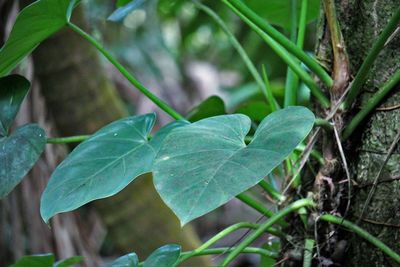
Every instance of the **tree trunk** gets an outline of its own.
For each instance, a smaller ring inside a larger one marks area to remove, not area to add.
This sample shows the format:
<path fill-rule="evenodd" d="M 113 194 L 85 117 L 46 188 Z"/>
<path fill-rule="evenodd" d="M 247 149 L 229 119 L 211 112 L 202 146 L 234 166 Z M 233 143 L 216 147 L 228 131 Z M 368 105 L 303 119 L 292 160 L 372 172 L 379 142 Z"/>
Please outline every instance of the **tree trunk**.
<path fill-rule="evenodd" d="M 394 150 L 386 164 L 383 163 L 388 155 L 388 151 L 400 129 L 400 110 L 398 106 L 400 99 L 399 85 L 365 121 L 358 129 L 347 145 L 346 156 L 351 166 L 352 176 L 355 183 L 352 192 L 350 221 L 358 222 L 359 226 L 381 240 L 398 253 L 400 253 L 400 184 L 399 180 L 400 172 L 400 145 Z M 383 29 L 400 4 L 400 0 L 336 0 L 339 22 L 344 36 L 346 47 L 350 61 L 351 74 L 354 76 L 380 33 Z M 380 53 L 363 88 L 362 94 L 352 109 L 351 114 L 357 112 L 379 87 L 400 67 L 400 36 L 397 32 Z M 345 238 L 349 241 L 346 266 L 396 266 L 393 262 L 377 248 L 358 236 L 351 234 Z M 367 206 L 361 219 L 360 218 L 365 203 L 377 174 L 380 180 L 390 180 L 378 184 L 371 200 Z M 329 38 L 323 38 L 318 48 L 319 54 L 329 53 L 330 43 Z M 322 30 L 326 32 L 326 26 L 321 24 Z"/>

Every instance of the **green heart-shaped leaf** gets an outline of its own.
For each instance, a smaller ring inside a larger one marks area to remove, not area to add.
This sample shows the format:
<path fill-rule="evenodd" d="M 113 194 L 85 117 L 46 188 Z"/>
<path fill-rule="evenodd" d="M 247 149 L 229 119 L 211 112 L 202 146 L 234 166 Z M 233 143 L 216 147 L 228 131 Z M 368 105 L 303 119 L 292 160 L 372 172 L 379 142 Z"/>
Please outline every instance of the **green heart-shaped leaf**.
<path fill-rule="evenodd" d="M 162 128 L 150 142 L 147 138 L 156 120 L 154 113 L 140 116 L 129 117 L 114 122 L 101 129 L 84 142 L 77 146 L 74 150 L 57 168 L 53 173 L 41 199 L 41 214 L 44 221 L 59 213 L 73 210 L 91 201 L 111 196 L 119 192 L 138 176 L 151 171 L 156 153 L 165 136 L 172 129 L 186 123 L 178 121 Z"/>
<path fill-rule="evenodd" d="M 82 262 L 84 258 L 81 256 L 74 256 L 72 257 L 58 261 L 55 263 L 54 263 L 53 267 L 66 267 L 73 266 Z"/>
<path fill-rule="evenodd" d="M 251 143 L 246 147 L 244 139 L 250 128 L 251 121 L 246 115 L 227 115 L 208 118 L 186 126 L 175 129 L 166 137 L 155 161 L 154 180 L 155 186 L 164 201 L 175 213 L 179 218 L 182 225 L 217 208 L 230 200 L 234 197 L 260 182 L 263 178 L 285 159 L 308 134 L 312 128 L 315 118 L 312 112 L 303 107 L 290 107 L 273 113 L 264 119 L 258 128 Z"/>
<path fill-rule="evenodd" d="M 2 198 L 12 191 L 14 187 L 18 184 L 33 166 L 43 151 L 46 143 L 46 136 L 44 130 L 33 124 L 28 124 L 16 129 L 9 137 L 4 137 L 0 138 L 0 198 Z"/>
<path fill-rule="evenodd" d="M 143 265 L 143 267 L 173 267 L 179 258 L 180 256 L 181 251 L 181 247 L 178 245 L 174 244 L 170 244 L 159 248 L 152 253 L 146 260 Z"/>
<path fill-rule="evenodd" d="M 17 75 L 11 75 L 4 77 L 0 78 L 0 137 L 7 136 L 9 129 L 13 122 L 19 110 L 20 106 L 28 92 L 30 87 L 30 83 L 23 76 Z"/>
<path fill-rule="evenodd" d="M 114 261 L 108 266 L 110 267 L 136 267 L 139 265 L 139 261 L 137 255 L 134 253 L 130 253 L 121 257 L 120 257 Z"/>
<path fill-rule="evenodd" d="M 0 50 L 0 76 L 6 75 L 10 71 L 17 65 L 39 45 L 44 40 L 53 34 L 57 32 L 66 25 L 70 18 L 72 10 L 77 4 L 79 0 L 39 0 L 28 6 L 21 11 L 16 20 L 8 39 L 4 45 Z"/>

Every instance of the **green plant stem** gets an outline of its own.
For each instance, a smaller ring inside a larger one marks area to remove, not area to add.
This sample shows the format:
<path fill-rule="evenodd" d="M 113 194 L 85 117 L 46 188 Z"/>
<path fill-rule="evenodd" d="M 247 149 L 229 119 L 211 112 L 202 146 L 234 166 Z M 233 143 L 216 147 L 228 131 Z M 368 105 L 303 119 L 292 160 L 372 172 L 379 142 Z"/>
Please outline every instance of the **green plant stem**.
<path fill-rule="evenodd" d="M 286 80 L 285 84 L 284 107 L 292 106 L 296 105 L 297 101 L 297 96 L 298 78 L 296 83 L 296 79 L 298 77 L 294 74 L 290 67 L 288 67 L 287 70 Z M 297 36 L 297 0 L 290 0 L 291 4 L 291 13 L 290 18 L 291 22 L 290 33 L 290 39 L 292 42 L 296 42 Z M 298 60 L 294 61 L 298 62 Z"/>
<path fill-rule="evenodd" d="M 208 248 L 214 244 L 221 239 L 238 230 L 243 228 L 248 229 L 256 229 L 260 226 L 257 224 L 249 223 L 245 222 L 241 222 L 236 224 L 232 225 L 215 235 L 210 239 L 199 247 L 198 248 L 183 256 L 179 259 L 178 263 L 180 263 L 199 253 L 200 253 Z"/>
<path fill-rule="evenodd" d="M 304 251 L 303 262 L 303 267 L 311 267 L 312 263 L 313 254 L 313 250 L 315 242 L 313 239 L 305 239 Z"/>
<path fill-rule="evenodd" d="M 324 108 L 327 108 L 331 105 L 328 99 L 321 90 L 316 83 L 307 72 L 303 69 L 301 67 L 286 50 L 249 19 L 241 13 L 233 6 L 226 0 L 221 0 L 225 3 L 246 23 L 271 47 L 274 51 L 297 75 L 309 88 L 311 92 L 316 98 L 319 102 Z M 296 48 L 298 47 L 293 44 Z"/>
<path fill-rule="evenodd" d="M 262 188 L 272 197 L 280 202 L 284 201 L 285 199 L 285 197 L 278 192 L 275 188 L 266 181 L 264 180 L 262 180 L 258 185 Z"/>
<path fill-rule="evenodd" d="M 372 47 L 357 73 L 352 83 L 347 96 L 344 103 L 344 108 L 348 110 L 354 101 L 359 94 L 363 85 L 367 78 L 368 74 L 371 69 L 374 62 L 377 57 L 382 49 L 383 49 L 385 44 L 388 39 L 396 29 L 400 21 L 400 6 L 396 11 L 375 42 Z"/>
<path fill-rule="evenodd" d="M 286 37 L 260 17 L 243 3 L 239 0 L 221 0 L 238 15 L 245 18 L 250 21 L 263 31 L 266 34 L 270 36 L 289 51 L 291 53 L 303 62 L 311 71 L 317 75 L 326 86 L 331 87 L 333 84 L 333 80 L 329 75 L 317 61 L 306 54 L 303 50 L 298 48 L 295 44 L 286 38 Z"/>
<path fill-rule="evenodd" d="M 52 144 L 62 144 L 73 143 L 82 142 L 86 140 L 92 136 L 90 135 L 79 135 L 77 136 L 66 137 L 54 138 L 49 138 L 47 139 L 47 143 Z"/>
<path fill-rule="evenodd" d="M 244 193 L 242 193 L 238 195 L 237 194 L 236 198 L 254 209 L 255 210 L 259 212 L 268 218 L 273 216 L 274 214 L 273 212 L 268 209 L 262 204 L 253 198 L 248 195 Z"/>
<path fill-rule="evenodd" d="M 322 155 L 319 151 L 315 150 L 312 150 L 310 154 L 313 157 L 322 165 L 325 163 L 324 159 Z M 303 144 L 298 145 L 295 149 L 296 151 L 303 152 L 305 150 L 306 146 Z"/>
<path fill-rule="evenodd" d="M 236 50 L 240 56 L 259 87 L 264 95 L 267 101 L 271 106 L 276 106 L 277 103 L 271 92 L 271 88 L 264 83 L 262 78 L 246 52 L 243 48 L 239 42 L 235 37 L 230 31 L 224 21 L 211 9 L 195 0 L 193 1 L 196 7 L 203 11 L 211 17 L 219 26 L 225 33 L 228 37 L 228 39 L 232 45 Z"/>
<path fill-rule="evenodd" d="M 343 139 L 349 138 L 354 131 L 361 123 L 376 107 L 392 89 L 396 87 L 400 82 L 400 70 L 397 70 L 395 74 L 374 94 L 362 108 L 353 118 L 345 129 L 343 133 Z"/>
<path fill-rule="evenodd" d="M 88 34 L 76 25 L 70 22 L 66 25 L 75 32 L 81 36 L 90 43 L 111 62 L 129 82 L 133 85 L 142 93 L 147 97 L 154 103 L 164 111 L 172 117 L 177 120 L 181 119 L 183 120 L 186 119 L 165 102 L 159 98 L 151 92 L 136 79 L 133 75 L 129 73 L 127 69 L 120 64 L 108 51 L 104 49 L 102 45 L 94 38 Z"/>
<path fill-rule="evenodd" d="M 346 227 L 349 230 L 355 233 L 369 242 L 378 248 L 387 255 L 399 264 L 400 264 L 400 255 L 398 254 L 381 241 L 380 240 L 361 228 L 351 222 L 339 217 L 328 214 L 320 216 L 320 220 L 321 220 L 329 222 Z"/>
<path fill-rule="evenodd" d="M 264 82 L 267 89 L 268 99 L 273 99 L 273 101 L 270 101 L 269 104 L 271 108 L 272 112 L 276 111 L 280 109 L 280 107 L 273 94 L 272 91 L 270 84 L 270 83 L 266 70 L 264 63 L 262 66 L 262 73 Z"/>
<path fill-rule="evenodd" d="M 320 127 L 329 132 L 332 132 L 333 130 L 333 125 L 328 121 L 320 118 L 316 118 L 315 121 L 315 125 Z"/>
<path fill-rule="evenodd" d="M 185 258 L 185 260 L 190 259 L 185 257 L 190 254 L 190 257 L 208 255 L 222 254 L 227 253 L 235 249 L 235 247 L 223 247 L 221 248 L 217 248 L 205 249 L 199 252 L 193 253 L 193 251 L 182 252 L 178 261 L 174 266 L 177 266 L 183 262 L 182 258 Z M 269 251 L 265 249 L 253 247 L 246 247 L 242 252 L 242 253 L 249 254 L 258 254 L 262 256 L 274 258 L 278 258 L 278 253 Z M 143 263 L 140 263 L 139 266 L 143 266 Z"/>
<path fill-rule="evenodd" d="M 296 45 L 299 49 L 303 49 L 304 39 L 305 39 L 306 21 L 307 14 L 308 0 L 301 0 L 301 4 L 300 19 L 297 25 L 297 0 L 291 0 L 291 13 L 292 11 L 291 18 L 292 22 L 291 29 L 291 40 L 296 43 Z M 285 92 L 284 105 L 285 107 L 292 106 L 297 104 L 298 88 L 299 82 L 299 78 L 294 74 L 292 70 L 288 68 L 287 72 L 287 76 Z M 296 31 L 298 27 L 297 36 Z"/>
<path fill-rule="evenodd" d="M 252 247 L 246 247 L 242 252 L 242 253 L 253 254 L 257 254 L 268 257 L 276 258 L 278 257 L 278 253 L 269 251 L 265 249 Z M 236 248 L 234 247 L 225 247 L 221 248 L 214 248 L 203 250 L 202 252 L 194 254 L 193 256 L 209 255 L 218 254 L 222 254 L 230 252 Z M 180 255 L 184 256 L 191 253 L 193 252 L 184 252 Z"/>
<path fill-rule="evenodd" d="M 289 214 L 298 210 L 303 207 L 312 207 L 315 205 L 313 201 L 309 199 L 301 199 L 294 202 L 283 209 L 270 218 L 268 221 L 262 224 L 243 241 L 228 255 L 224 261 L 221 266 L 224 267 L 228 266 L 229 263 L 247 247 L 265 232 L 273 225 L 277 222 L 281 220 Z"/>

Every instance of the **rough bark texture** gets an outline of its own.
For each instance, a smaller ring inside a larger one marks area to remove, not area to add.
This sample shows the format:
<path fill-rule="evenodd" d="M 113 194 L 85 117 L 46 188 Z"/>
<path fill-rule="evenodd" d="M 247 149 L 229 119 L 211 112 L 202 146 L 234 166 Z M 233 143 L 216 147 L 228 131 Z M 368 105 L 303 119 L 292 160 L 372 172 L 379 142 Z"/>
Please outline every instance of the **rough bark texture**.
<path fill-rule="evenodd" d="M 351 221 L 357 221 L 362 210 L 373 182 L 387 155 L 388 150 L 400 128 L 400 108 L 395 108 L 384 111 L 377 110 L 361 125 L 351 139 L 347 156 L 352 166 L 353 178 L 358 185 L 353 188 L 351 204 Z M 377 37 L 400 4 L 400 0 L 336 0 L 340 24 L 345 40 L 350 61 L 352 76 L 356 73 L 361 64 Z M 399 254 L 400 252 L 400 227 L 382 225 L 387 224 L 398 225 L 400 220 L 400 180 L 393 179 L 389 182 L 379 183 L 359 225 L 373 235 L 380 239 Z M 353 108 L 354 112 L 358 111 L 371 96 L 400 66 L 400 34 L 397 33 L 380 54 L 363 89 L 363 93 Z M 362 239 L 352 235 L 350 239 L 350 243 L 346 265 L 351 266 L 396 266 L 383 253 L 367 242 Z M 379 179 L 382 180 L 399 177 L 400 173 L 400 146 L 398 146 L 383 169 Z M 381 103 L 380 107 L 390 107 L 400 103 L 400 95 L 399 84 L 395 90 Z"/>

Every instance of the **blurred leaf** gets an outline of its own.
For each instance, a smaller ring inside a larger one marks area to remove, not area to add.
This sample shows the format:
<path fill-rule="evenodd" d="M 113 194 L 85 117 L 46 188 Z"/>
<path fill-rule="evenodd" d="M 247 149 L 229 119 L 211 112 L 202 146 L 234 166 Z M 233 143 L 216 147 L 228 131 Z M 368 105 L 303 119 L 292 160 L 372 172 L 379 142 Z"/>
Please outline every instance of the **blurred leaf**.
<path fill-rule="evenodd" d="M 66 258 L 68 259 L 61 260 L 55 263 L 53 267 L 66 267 L 73 266 L 82 262 L 84 258 L 81 256 L 73 256 L 75 257 Z"/>
<path fill-rule="evenodd" d="M 274 240 L 269 243 L 271 244 L 266 243 L 261 247 L 269 251 L 279 253 L 280 249 L 280 244 L 279 240 Z M 275 266 L 276 262 L 276 259 L 269 257 L 263 255 L 262 257 L 261 255 L 260 263 L 261 267 L 268 267 Z"/>
<path fill-rule="evenodd" d="M 117 0 L 116 6 L 119 7 L 125 6 L 126 5 L 131 2 L 133 2 L 136 0 Z"/>
<path fill-rule="evenodd" d="M 32 124 L 28 124 L 18 128 L 9 136 L 0 138 L 0 198 L 4 197 L 13 190 L 16 185 L 20 183 L 23 178 L 37 161 L 44 149 L 46 142 L 46 135 L 43 129 L 36 125 Z"/>
<path fill-rule="evenodd" d="M 272 112 L 272 111 L 268 104 L 263 101 L 254 101 L 250 102 L 240 106 L 234 113 L 238 113 L 246 115 L 253 121 L 258 122 L 262 121 L 266 116 Z"/>
<path fill-rule="evenodd" d="M 15 118 L 25 97 L 29 91 L 30 85 L 29 81 L 23 77 L 18 75 L 11 75 L 4 77 L 0 78 L 0 137 L 7 135 L 10 127 L 14 121 Z"/>
<path fill-rule="evenodd" d="M 189 121 L 194 122 L 206 118 L 219 115 L 224 115 L 226 114 L 225 105 L 222 99 L 218 96 L 212 96 L 203 101 L 199 105 L 195 107 L 190 111 L 189 112 L 186 117 Z"/>
<path fill-rule="evenodd" d="M 181 247 L 178 245 L 173 244 L 169 244 L 159 248 L 152 253 L 146 260 L 143 265 L 143 267 L 173 267 L 179 258 L 181 251 Z"/>
<path fill-rule="evenodd" d="M 72 152 L 56 169 L 53 173 L 41 199 L 41 216 L 46 221 L 56 214 L 73 210 L 91 201 L 111 196 L 119 192 L 140 175 L 151 171 L 154 159 L 165 136 L 172 129 L 186 123 L 178 121 L 163 127 L 150 142 L 148 136 L 155 122 L 155 113 L 125 118 L 114 122 L 104 127 L 78 146 Z"/>
<path fill-rule="evenodd" d="M 267 19 L 270 23 L 289 29 L 291 22 L 291 0 L 270 0 L 266 1 L 254 0 L 245 0 L 244 2 L 254 11 L 259 15 Z M 308 0 L 307 17 L 307 22 L 310 22 L 318 17 L 320 8 L 320 0 Z M 296 0 L 299 2 L 297 4 L 298 10 L 297 19 L 300 15 L 301 0 Z"/>
<path fill-rule="evenodd" d="M 6 75 L 39 45 L 44 40 L 53 34 L 57 32 L 66 25 L 70 18 L 72 10 L 79 1 L 77 0 L 39 0 L 24 8 L 18 15 L 9 37 L 4 45 L 0 50 L 0 76 Z"/>
<path fill-rule="evenodd" d="M 55 258 L 53 254 L 43 254 L 41 255 L 36 255 L 24 256 L 17 262 L 10 267 L 67 267 L 75 265 L 82 262 L 84 258 L 80 256 L 76 256 L 61 260 L 55 263 L 54 264 Z"/>
<path fill-rule="evenodd" d="M 136 253 L 130 253 L 121 257 L 120 257 L 110 264 L 109 267 L 136 267 L 139 265 L 139 261 L 137 256 Z"/>
<path fill-rule="evenodd" d="M 310 89 L 303 83 L 301 83 L 299 87 L 297 99 L 298 105 L 309 107 L 311 103 L 311 96 Z"/>
<path fill-rule="evenodd" d="M 24 256 L 19 260 L 10 267 L 52 267 L 55 259 L 53 254 L 44 254 L 42 255 L 36 255 Z"/>
<path fill-rule="evenodd" d="M 290 107 L 271 114 L 263 120 L 257 130 L 251 143 L 246 147 L 244 139 L 250 128 L 251 121 L 247 116 L 238 114 L 232 115 L 226 115 L 209 118 L 172 130 L 165 140 L 155 160 L 154 183 L 163 200 L 175 213 L 179 218 L 182 225 L 215 209 L 224 204 L 240 193 L 255 185 L 285 159 L 308 134 L 312 128 L 315 118 L 312 112 L 303 107 Z"/>
<path fill-rule="evenodd" d="M 123 21 L 123 19 L 133 11 L 142 5 L 145 1 L 146 0 L 133 0 L 131 1 L 118 1 L 116 6 L 120 7 L 112 13 L 107 19 L 107 20 L 115 22 L 119 22 Z"/>
<path fill-rule="evenodd" d="M 265 98 L 255 83 L 247 83 L 237 88 L 233 88 L 226 91 L 229 95 L 228 101 L 227 102 L 227 106 L 228 110 L 235 108 L 251 100 L 264 100 Z M 272 92 L 274 96 L 277 100 L 281 100 L 284 95 L 284 84 L 280 81 L 271 81 L 270 85 Z"/>

